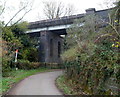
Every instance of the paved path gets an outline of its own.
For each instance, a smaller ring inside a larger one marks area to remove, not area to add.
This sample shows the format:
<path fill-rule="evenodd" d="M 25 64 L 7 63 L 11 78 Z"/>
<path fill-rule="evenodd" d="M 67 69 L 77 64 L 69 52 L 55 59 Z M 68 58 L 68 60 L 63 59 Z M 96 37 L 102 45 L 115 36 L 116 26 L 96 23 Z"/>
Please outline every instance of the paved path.
<path fill-rule="evenodd" d="M 31 76 L 26 78 L 19 83 L 13 88 L 9 91 L 8 95 L 62 95 L 62 94 L 57 88 L 55 84 L 55 79 L 64 72 L 62 71 L 52 71 L 54 72 L 49 72 L 41 73 L 34 75 Z"/>

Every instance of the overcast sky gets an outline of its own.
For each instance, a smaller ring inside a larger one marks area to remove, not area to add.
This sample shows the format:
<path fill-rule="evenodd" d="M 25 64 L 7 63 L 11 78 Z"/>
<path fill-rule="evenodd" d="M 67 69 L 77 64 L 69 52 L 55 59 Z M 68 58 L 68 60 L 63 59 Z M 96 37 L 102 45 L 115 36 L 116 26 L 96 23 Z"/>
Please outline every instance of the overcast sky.
<path fill-rule="evenodd" d="M 97 10 L 107 9 L 107 7 L 105 3 L 105 2 L 109 2 L 112 0 L 27 0 L 30 1 L 34 1 L 33 6 L 33 10 L 27 14 L 24 18 L 24 20 L 31 22 L 36 21 L 40 19 L 45 19 L 45 17 L 43 13 L 43 1 L 57 1 L 55 2 L 59 1 L 58 2 L 60 1 L 64 3 L 64 5 L 72 4 L 75 8 L 76 9 L 74 14 L 86 13 L 85 12 L 85 10 L 89 8 L 95 8 Z M 18 8 L 19 4 L 19 1 L 21 0 L 5 0 L 7 1 L 6 4 L 8 6 L 9 6 L 7 10 L 10 9 L 8 10 L 12 10 L 12 12 L 10 11 L 5 14 L 4 19 L 6 21 L 8 21 L 12 14 L 13 12 L 13 15 L 15 11 L 13 10 L 16 10 Z M 22 0 L 24 1 L 26 0 Z"/>

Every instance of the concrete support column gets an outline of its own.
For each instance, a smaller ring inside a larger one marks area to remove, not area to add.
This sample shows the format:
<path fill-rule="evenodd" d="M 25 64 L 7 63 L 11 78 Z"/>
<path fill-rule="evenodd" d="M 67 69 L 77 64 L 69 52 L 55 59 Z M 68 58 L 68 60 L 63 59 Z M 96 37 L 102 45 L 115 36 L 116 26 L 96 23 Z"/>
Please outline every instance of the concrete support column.
<path fill-rule="evenodd" d="M 54 33 L 49 31 L 43 31 L 45 32 L 41 32 L 40 45 L 40 50 L 39 48 L 40 52 L 40 62 L 53 63 L 60 63 L 61 62 L 61 58 L 60 58 L 59 54 L 62 49 L 63 48 L 59 46 L 62 46 L 63 40 L 64 39 L 60 37 L 60 35 Z"/>
<path fill-rule="evenodd" d="M 40 43 L 39 50 L 40 62 L 45 62 L 46 56 L 46 47 L 47 43 L 46 45 L 47 41 L 47 39 L 46 35 L 47 37 L 46 33 L 48 32 L 44 31 L 42 32 L 40 32 Z"/>

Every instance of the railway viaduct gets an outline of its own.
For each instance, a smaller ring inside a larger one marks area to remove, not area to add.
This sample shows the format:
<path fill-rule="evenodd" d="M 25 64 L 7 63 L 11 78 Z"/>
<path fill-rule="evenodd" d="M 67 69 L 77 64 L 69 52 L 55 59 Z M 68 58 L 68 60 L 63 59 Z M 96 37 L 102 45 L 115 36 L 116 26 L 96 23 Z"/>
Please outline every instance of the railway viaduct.
<path fill-rule="evenodd" d="M 39 60 L 40 62 L 53 63 L 61 63 L 62 61 L 60 55 L 62 51 L 63 47 L 62 49 L 63 41 L 63 37 L 60 36 L 63 35 L 67 35 L 66 29 L 68 29 L 73 23 L 75 19 L 79 19 L 87 15 L 91 14 L 95 14 L 99 16 L 104 20 L 108 20 L 108 17 L 109 9 L 96 11 L 95 8 L 91 8 L 86 10 L 86 13 L 82 14 L 73 15 L 69 16 L 65 16 L 60 18 L 44 20 L 34 22 L 30 22 L 29 29 L 30 30 L 26 32 L 26 33 L 33 37 L 35 37 L 40 41 L 39 46 L 39 54 L 40 58 Z"/>

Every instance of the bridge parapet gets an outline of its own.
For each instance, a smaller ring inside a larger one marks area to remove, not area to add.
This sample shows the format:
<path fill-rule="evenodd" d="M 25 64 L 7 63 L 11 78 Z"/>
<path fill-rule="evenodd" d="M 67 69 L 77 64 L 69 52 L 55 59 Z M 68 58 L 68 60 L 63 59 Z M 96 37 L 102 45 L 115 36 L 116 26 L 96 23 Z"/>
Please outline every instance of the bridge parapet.
<path fill-rule="evenodd" d="M 67 16 L 59 18 L 51 19 L 39 21 L 33 22 L 30 23 L 29 28 L 30 29 L 41 28 L 53 26 L 63 25 L 72 24 L 73 23 L 75 19 L 77 19 L 81 18 L 85 16 L 85 14 L 79 14 L 77 15 Z"/>
<path fill-rule="evenodd" d="M 28 28 L 31 30 L 32 29 L 44 28 L 58 26 L 64 25 L 68 25 L 73 24 L 73 23 L 75 19 L 79 19 L 87 15 L 93 13 L 91 14 L 95 14 L 102 17 L 103 19 L 107 19 L 108 17 L 108 13 L 110 9 L 108 9 L 96 11 L 95 8 L 90 8 L 86 10 L 86 12 L 87 13 L 74 15 L 61 17 L 60 18 L 50 19 L 33 22 L 30 22 L 30 24 Z"/>
<path fill-rule="evenodd" d="M 75 19 L 79 19 L 83 17 L 92 13 L 93 15 L 93 13 L 101 17 L 106 20 L 108 19 L 108 11 L 109 9 L 97 11 L 94 9 L 88 9 L 86 13 L 85 14 L 81 14 L 69 16 L 62 17 L 54 19 L 43 20 L 41 21 L 31 22 L 28 28 L 31 29 L 25 33 L 29 33 L 31 36 L 40 37 L 39 39 L 40 39 L 39 49 L 41 58 L 40 57 L 40 62 L 60 63 L 61 61 L 61 59 L 59 55 L 61 51 L 62 51 L 61 46 L 63 43 L 63 39 L 59 36 L 61 35 L 65 35 L 67 34 L 66 29 L 70 27 L 71 25 L 72 24 L 73 24 Z M 85 24 L 81 23 L 81 27 L 82 26 Z"/>

